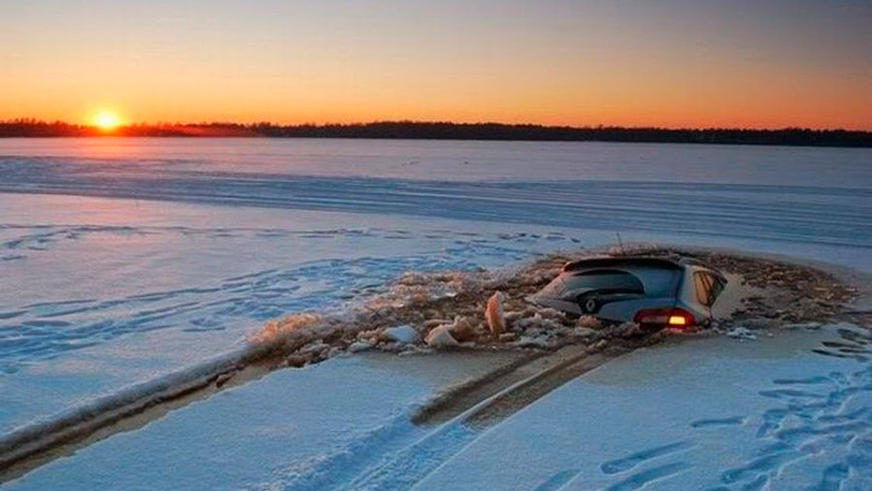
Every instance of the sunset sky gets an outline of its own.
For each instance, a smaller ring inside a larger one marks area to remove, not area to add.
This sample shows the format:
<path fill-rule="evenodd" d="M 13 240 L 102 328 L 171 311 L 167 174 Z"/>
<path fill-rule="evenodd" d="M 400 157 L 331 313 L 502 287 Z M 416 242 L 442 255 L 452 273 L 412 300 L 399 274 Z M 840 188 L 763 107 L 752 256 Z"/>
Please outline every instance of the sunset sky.
<path fill-rule="evenodd" d="M 766 127 L 800 126 L 872 129 L 872 1 L 705 1 L 459 0 L 419 1 L 160 0 L 140 1 L 0 0 L 0 119 L 23 117 L 90 123 L 102 110 L 117 114 L 122 122 L 194 121 L 353 122 L 392 119 L 523 122 L 551 124 Z"/>

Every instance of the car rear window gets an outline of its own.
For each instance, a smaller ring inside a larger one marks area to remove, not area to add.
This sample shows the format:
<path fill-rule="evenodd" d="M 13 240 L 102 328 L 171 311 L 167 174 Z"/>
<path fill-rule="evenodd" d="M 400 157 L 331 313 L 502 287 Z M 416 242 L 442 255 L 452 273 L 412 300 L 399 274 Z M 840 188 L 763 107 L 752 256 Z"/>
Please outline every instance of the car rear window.
<path fill-rule="evenodd" d="M 676 291 L 681 273 L 681 270 L 676 270 L 657 268 L 639 268 L 631 271 L 643 282 L 646 296 L 654 298 L 672 297 L 676 295 Z"/>
<path fill-rule="evenodd" d="M 571 290 L 576 290 L 580 289 L 589 290 L 601 290 L 626 293 L 637 293 L 642 294 L 645 292 L 645 288 L 641 280 L 637 277 L 629 272 L 617 270 L 590 270 L 574 275 L 566 280 L 566 287 Z"/>

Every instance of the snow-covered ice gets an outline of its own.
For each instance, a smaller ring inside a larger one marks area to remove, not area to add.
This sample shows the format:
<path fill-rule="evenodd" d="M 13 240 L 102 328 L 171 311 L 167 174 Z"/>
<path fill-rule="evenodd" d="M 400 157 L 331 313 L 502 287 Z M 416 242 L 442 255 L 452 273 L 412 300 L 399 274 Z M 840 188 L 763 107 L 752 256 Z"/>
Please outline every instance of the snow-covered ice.
<path fill-rule="evenodd" d="M 619 231 L 623 240 L 696 244 L 786 254 L 872 272 L 872 150 L 860 149 L 577 143 L 296 140 L 104 139 L 0 140 L 0 435 L 175 372 L 198 368 L 204 361 L 239 349 L 265 321 L 293 312 L 340 310 L 384 289 L 386 282 L 408 271 L 438 271 L 504 267 L 549 251 L 613 244 Z M 342 358 L 317 369 L 276 373 L 253 384 L 326 373 L 324 381 L 357 368 L 357 362 Z M 231 409 L 235 390 L 197 403 L 204 421 L 213 421 L 222 404 Z M 132 457 L 137 451 L 124 445 L 161 420 L 133 432 L 118 434 L 99 444 Z M 248 461 L 240 465 L 240 483 L 268 482 L 271 470 Z M 67 468 L 56 479 L 77 475 L 89 448 L 45 468 Z M 311 407 L 289 406 L 289 419 L 314 418 Z M 723 339 L 753 351 L 770 345 L 767 337 L 750 342 Z M 364 388 L 395 380 L 368 379 L 365 369 L 354 379 Z M 176 479 L 187 483 L 195 469 L 179 464 Z M 164 425 L 184 427 L 181 410 L 166 417 Z M 121 460 L 116 471 L 130 464 L 131 483 L 143 467 Z M 273 463 L 289 464 L 297 458 L 283 453 Z M 344 428 L 365 428 L 364 417 Z M 284 433 L 276 429 L 276 447 Z"/>
<path fill-rule="evenodd" d="M 572 381 L 489 430 L 462 435 L 463 443 L 451 454 L 432 464 L 415 489 L 610 489 L 869 489 L 872 484 L 872 362 L 817 354 L 824 341 L 844 341 L 833 327 L 811 332 L 799 329 L 745 343 L 724 336 L 640 350 L 604 365 Z M 872 344 L 868 330 L 858 331 Z"/>
<path fill-rule="evenodd" d="M 579 247 L 573 231 L 530 227 L 526 233 L 508 232 L 504 226 L 452 220 L 370 216 L 363 227 L 359 215 L 333 212 L 286 211 L 267 209 L 60 196 L 0 194 L 3 221 L 36 225 L 5 227 L 7 248 L 18 251 L 22 259 L 0 263 L 5 278 L 0 295 L 0 381 L 3 385 L 4 403 L 0 408 L 0 433 L 52 416 L 94 398 L 108 396 L 130 386 L 196 365 L 207 358 L 239 348 L 264 322 L 293 312 L 339 309 L 385 289 L 387 282 L 407 271 L 467 270 L 501 265 L 558 247 Z M 605 241 L 608 234 L 589 234 Z M 28 240 L 40 246 L 22 246 Z"/>
<path fill-rule="evenodd" d="M 67 490 L 115 489 L 122 490 L 152 489 L 177 490 L 204 489 L 280 489 L 286 486 L 315 489 L 338 485 L 368 463 L 366 459 L 406 445 L 428 431 L 409 422 L 409 409 L 426 400 L 433 391 L 461 382 L 499 360 L 509 359 L 507 354 L 478 355 L 444 354 L 437 357 L 400 357 L 378 354 L 338 358 L 302 369 L 273 372 L 263 378 L 194 403 L 131 432 L 122 433 L 76 451 L 74 455 L 55 460 L 6 485 L 11 489 L 52 489 L 61 484 Z"/>

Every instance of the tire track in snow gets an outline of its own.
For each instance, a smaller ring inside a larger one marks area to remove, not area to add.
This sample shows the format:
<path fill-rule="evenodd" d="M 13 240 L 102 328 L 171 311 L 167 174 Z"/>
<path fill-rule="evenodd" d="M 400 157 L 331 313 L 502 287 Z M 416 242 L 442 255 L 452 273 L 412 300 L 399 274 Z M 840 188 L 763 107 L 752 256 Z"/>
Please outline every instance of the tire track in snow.
<path fill-rule="evenodd" d="M 489 397 L 414 441 L 398 445 L 402 440 L 399 436 L 389 443 L 377 438 L 375 447 L 353 453 L 364 455 L 349 463 L 346 457 L 354 450 L 344 451 L 301 474 L 295 474 L 284 480 L 280 486 L 286 489 L 334 488 L 341 489 L 411 489 L 484 435 L 500 421 L 510 416 L 543 395 L 575 377 L 605 362 L 611 356 L 589 353 L 585 347 L 569 346 L 543 358 L 550 358 L 554 363 L 547 368 L 517 382 Z M 575 475 L 563 475 L 546 485 L 559 488 L 572 480 Z M 345 479 L 338 482 L 332 476 L 336 471 Z M 505 400 L 513 400 L 514 404 L 511 408 L 505 405 Z M 531 360 L 531 364 L 538 364 L 544 359 Z M 323 476 L 331 476 L 327 481 Z M 348 473 L 349 467 L 355 470 Z"/>

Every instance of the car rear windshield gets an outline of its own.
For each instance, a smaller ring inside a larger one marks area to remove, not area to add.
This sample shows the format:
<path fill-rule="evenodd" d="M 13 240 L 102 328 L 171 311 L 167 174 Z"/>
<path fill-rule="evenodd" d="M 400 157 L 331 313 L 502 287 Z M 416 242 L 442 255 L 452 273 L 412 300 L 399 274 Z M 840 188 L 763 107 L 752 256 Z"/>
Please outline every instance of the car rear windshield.
<path fill-rule="evenodd" d="M 592 270 L 576 274 L 566 280 L 566 288 L 573 290 L 589 290 L 606 291 L 626 293 L 637 293 L 641 294 L 645 292 L 645 288 L 642 282 L 639 278 L 629 272 L 617 270 Z"/>
<path fill-rule="evenodd" d="M 647 267 L 645 268 L 639 268 L 631 271 L 644 283 L 645 292 L 647 297 L 655 298 L 674 297 L 677 292 L 677 288 L 681 274 L 681 270 L 673 269 L 665 269 L 653 267 Z"/>

